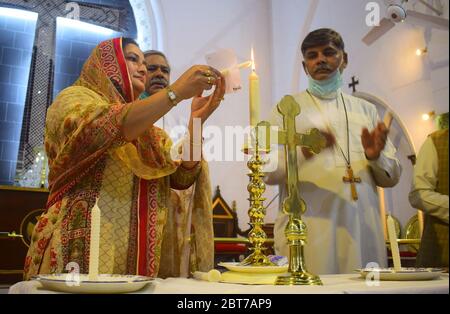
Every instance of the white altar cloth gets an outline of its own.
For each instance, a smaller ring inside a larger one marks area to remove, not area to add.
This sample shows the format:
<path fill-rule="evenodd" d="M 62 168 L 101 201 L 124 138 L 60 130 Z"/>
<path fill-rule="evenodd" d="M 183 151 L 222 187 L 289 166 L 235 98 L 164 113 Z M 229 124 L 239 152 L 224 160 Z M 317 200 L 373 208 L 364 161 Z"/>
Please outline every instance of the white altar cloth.
<path fill-rule="evenodd" d="M 324 275 L 320 276 L 324 286 L 279 286 L 257 285 L 247 285 L 223 283 L 216 283 L 184 278 L 178 278 L 156 279 L 141 290 L 136 292 L 143 294 L 219 294 L 224 295 L 247 294 L 257 295 L 270 294 L 411 294 L 449 294 L 449 278 L 448 274 L 444 274 L 438 279 L 426 281 L 378 281 L 379 285 L 370 285 L 357 274 L 341 274 L 337 275 Z M 40 282 L 34 280 L 20 282 L 10 287 L 9 294 L 36 294 L 59 293 L 59 292 L 44 290 Z"/>

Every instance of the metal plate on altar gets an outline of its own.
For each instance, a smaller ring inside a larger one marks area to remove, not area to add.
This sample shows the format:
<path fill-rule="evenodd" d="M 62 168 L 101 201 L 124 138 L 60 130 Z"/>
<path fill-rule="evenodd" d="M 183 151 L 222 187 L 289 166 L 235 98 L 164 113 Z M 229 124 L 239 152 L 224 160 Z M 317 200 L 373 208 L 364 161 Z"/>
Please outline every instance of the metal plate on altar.
<path fill-rule="evenodd" d="M 400 271 L 396 271 L 392 268 L 368 268 L 357 270 L 363 278 L 370 276 L 368 279 L 375 279 L 379 274 L 379 280 L 392 281 L 416 281 L 431 280 L 439 278 L 442 275 L 443 269 L 437 268 L 403 268 L 402 267 Z"/>
<path fill-rule="evenodd" d="M 155 279 L 143 276 L 131 275 L 122 275 L 100 274 L 98 275 L 98 279 L 94 281 L 88 279 L 88 274 L 80 274 L 78 279 L 72 274 L 50 274 L 48 275 L 38 275 L 32 278 L 37 280 L 42 284 L 44 289 L 54 291 L 71 293 L 90 294 L 100 294 L 123 293 L 134 292 L 139 290 Z"/>
<path fill-rule="evenodd" d="M 239 264 L 241 263 L 235 262 L 224 262 L 217 264 L 220 266 L 227 268 L 229 271 L 245 273 L 257 273 L 261 274 L 266 273 L 284 273 L 288 271 L 288 265 L 278 266 L 243 266 Z"/>

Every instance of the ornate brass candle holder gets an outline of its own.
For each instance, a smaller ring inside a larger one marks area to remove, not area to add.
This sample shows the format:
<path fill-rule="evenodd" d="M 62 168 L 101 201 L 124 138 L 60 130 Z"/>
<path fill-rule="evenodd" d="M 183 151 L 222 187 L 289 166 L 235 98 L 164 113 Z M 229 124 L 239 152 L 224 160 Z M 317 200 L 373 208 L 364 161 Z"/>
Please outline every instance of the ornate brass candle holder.
<path fill-rule="evenodd" d="M 285 232 L 289 247 L 289 265 L 288 272 L 277 277 L 275 283 L 277 285 L 321 285 L 322 283 L 319 277 L 308 272 L 305 265 L 304 249 L 307 239 L 307 227 L 300 217 L 306 210 L 306 204 L 300 196 L 298 187 L 297 146 L 308 147 L 311 152 L 316 154 L 326 147 L 326 138 L 316 129 L 312 129 L 306 134 L 296 133 L 295 117 L 300 114 L 300 106 L 292 96 L 285 96 L 276 108 L 283 117 L 283 130 L 277 132 L 278 144 L 285 144 L 285 149 L 288 191 L 288 196 L 283 202 L 283 211 L 290 216 Z M 254 146 L 243 150 L 248 154 L 253 154 L 248 163 L 250 182 L 248 186 L 250 206 L 249 215 L 252 228 L 249 234 L 252 254 L 247 257 L 240 265 L 245 266 L 273 266 L 274 264 L 263 254 L 264 246 L 267 237 L 262 227 L 265 215 L 265 209 L 263 205 L 264 198 L 262 196 L 265 190 L 265 185 L 263 181 L 264 174 L 261 169 L 264 163 L 261 156 L 261 151 L 268 153 L 270 149 L 270 123 L 263 121 L 258 124 L 256 128 Z M 264 149 L 260 146 L 261 134 L 260 130 L 266 130 L 266 140 Z"/>
<path fill-rule="evenodd" d="M 250 179 L 248 187 L 250 207 L 248 213 L 250 220 L 250 224 L 252 227 L 248 235 L 249 241 L 252 246 L 248 249 L 253 252 L 241 262 L 241 266 L 274 266 L 275 264 L 271 262 L 267 256 L 263 252 L 265 248 L 264 244 L 267 238 L 266 234 L 262 227 L 264 223 L 264 219 L 266 212 L 263 203 L 266 199 L 262 197 L 266 187 L 263 180 L 264 174 L 262 171 L 262 166 L 265 165 L 260 152 L 266 153 L 270 152 L 270 140 L 267 136 L 264 147 L 260 147 L 260 130 L 264 129 L 268 137 L 268 134 L 270 125 L 266 122 L 260 122 L 255 128 L 254 144 L 251 145 L 243 150 L 247 154 L 251 154 L 252 156 L 247 165 L 250 171 L 248 175 Z"/>

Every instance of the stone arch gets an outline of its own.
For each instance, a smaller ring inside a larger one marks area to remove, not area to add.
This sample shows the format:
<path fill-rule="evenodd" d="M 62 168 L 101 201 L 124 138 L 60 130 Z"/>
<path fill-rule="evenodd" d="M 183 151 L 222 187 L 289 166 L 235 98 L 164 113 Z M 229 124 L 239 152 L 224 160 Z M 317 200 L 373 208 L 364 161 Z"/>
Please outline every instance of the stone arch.
<path fill-rule="evenodd" d="M 139 0 L 130 0 L 130 4 L 132 7 L 135 18 L 137 30 L 137 41 L 143 51 L 151 49 L 154 49 L 163 51 L 165 47 L 165 32 L 163 16 L 161 10 L 160 0 L 147 0 L 143 1 Z"/>

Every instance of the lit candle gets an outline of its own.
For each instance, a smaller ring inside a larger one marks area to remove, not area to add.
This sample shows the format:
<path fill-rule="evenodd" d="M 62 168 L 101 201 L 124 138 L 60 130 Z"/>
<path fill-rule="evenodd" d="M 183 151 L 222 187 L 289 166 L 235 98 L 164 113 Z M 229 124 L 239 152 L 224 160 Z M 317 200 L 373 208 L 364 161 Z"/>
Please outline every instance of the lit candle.
<path fill-rule="evenodd" d="M 391 250 L 393 261 L 394 267 L 394 271 L 400 271 L 401 269 L 401 263 L 399 250 L 396 233 L 394 220 L 391 215 L 388 215 L 387 220 L 388 233 Z"/>
<path fill-rule="evenodd" d="M 251 53 L 252 65 L 252 69 L 251 73 L 249 77 L 249 91 L 250 113 L 250 124 L 252 127 L 256 126 L 259 121 L 260 99 L 259 78 L 255 70 L 255 65 L 253 47 Z"/>
<path fill-rule="evenodd" d="M 88 276 L 89 280 L 93 281 L 97 280 L 98 276 L 99 253 L 100 235 L 100 221 L 101 213 L 97 203 L 98 203 L 98 198 L 95 204 L 91 211 L 91 227 L 90 244 L 89 267 L 89 274 Z"/>

